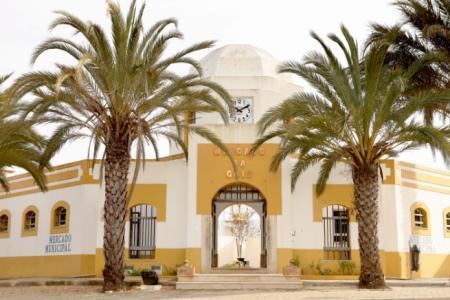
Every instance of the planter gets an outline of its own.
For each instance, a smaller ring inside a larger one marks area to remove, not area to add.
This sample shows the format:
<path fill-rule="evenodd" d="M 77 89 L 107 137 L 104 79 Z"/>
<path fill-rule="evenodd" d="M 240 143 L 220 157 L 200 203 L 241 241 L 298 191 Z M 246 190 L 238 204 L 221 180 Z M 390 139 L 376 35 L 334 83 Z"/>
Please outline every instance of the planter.
<path fill-rule="evenodd" d="M 153 271 L 143 271 L 142 270 L 141 275 L 144 285 L 157 285 L 159 281 L 159 279 L 157 273 Z"/>
<path fill-rule="evenodd" d="M 283 275 L 286 276 L 300 276 L 301 274 L 301 269 L 299 267 L 292 265 L 288 265 L 290 266 L 285 266 L 283 269 Z"/>

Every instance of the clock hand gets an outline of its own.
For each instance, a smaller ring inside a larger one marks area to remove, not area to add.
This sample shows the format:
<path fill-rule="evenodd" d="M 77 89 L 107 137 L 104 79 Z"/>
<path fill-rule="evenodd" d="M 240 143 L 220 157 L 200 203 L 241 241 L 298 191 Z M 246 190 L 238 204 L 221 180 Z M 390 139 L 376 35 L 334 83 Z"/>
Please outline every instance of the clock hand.
<path fill-rule="evenodd" d="M 239 109 L 237 107 L 236 109 L 238 112 L 242 112 L 244 109 L 249 108 L 250 105 L 248 103 L 247 105 Z"/>

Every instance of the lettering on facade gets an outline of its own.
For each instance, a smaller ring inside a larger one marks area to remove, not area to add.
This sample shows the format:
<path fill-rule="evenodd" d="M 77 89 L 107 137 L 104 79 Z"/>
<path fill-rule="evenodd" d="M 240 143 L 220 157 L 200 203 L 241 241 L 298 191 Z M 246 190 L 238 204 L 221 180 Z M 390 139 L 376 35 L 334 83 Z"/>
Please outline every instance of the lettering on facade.
<path fill-rule="evenodd" d="M 45 253 L 64 253 L 71 252 L 71 238 L 72 240 L 71 234 L 60 234 L 56 235 L 50 235 L 48 244 L 45 247 Z"/>
<path fill-rule="evenodd" d="M 245 168 L 247 164 L 247 158 L 250 152 L 251 147 L 236 147 L 231 149 L 230 148 L 231 153 L 235 156 L 234 161 L 238 168 L 238 172 L 239 178 L 251 178 L 253 174 L 251 170 L 246 170 Z M 223 151 L 216 147 L 213 150 L 213 156 L 224 156 L 226 155 Z M 265 147 L 261 147 L 253 154 L 256 156 L 265 156 Z M 225 171 L 225 178 L 234 178 L 233 170 L 229 169 Z"/>

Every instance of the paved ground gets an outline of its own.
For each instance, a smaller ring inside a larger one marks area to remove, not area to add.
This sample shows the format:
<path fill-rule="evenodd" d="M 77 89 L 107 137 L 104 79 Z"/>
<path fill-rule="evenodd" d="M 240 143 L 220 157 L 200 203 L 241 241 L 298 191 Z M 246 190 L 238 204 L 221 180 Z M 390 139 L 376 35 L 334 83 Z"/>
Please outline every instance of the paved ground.
<path fill-rule="evenodd" d="M 394 287 L 389 289 L 376 291 L 362 290 L 352 287 L 307 287 L 299 291 L 267 291 L 263 292 L 253 291 L 178 291 L 171 287 L 163 287 L 163 290 L 157 292 L 151 291 L 147 291 L 133 290 L 125 292 L 112 294 L 101 294 L 101 287 L 91 286 L 57 286 L 53 287 L 8 287 L 0 288 L 0 299 L 17 300 L 45 300 L 62 299 L 66 300 L 101 299 L 113 300 L 142 299 L 206 299 L 229 300 L 261 300 L 268 299 L 272 300 L 283 299 L 328 299 L 326 300 L 335 299 L 450 299 L 450 287 Z"/>

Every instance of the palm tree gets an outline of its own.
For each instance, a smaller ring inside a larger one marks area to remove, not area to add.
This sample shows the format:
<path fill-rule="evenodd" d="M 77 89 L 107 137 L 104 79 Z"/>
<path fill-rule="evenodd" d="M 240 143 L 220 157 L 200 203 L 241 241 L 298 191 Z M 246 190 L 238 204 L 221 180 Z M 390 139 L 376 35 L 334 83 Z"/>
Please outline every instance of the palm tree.
<path fill-rule="evenodd" d="M 49 141 L 42 160 L 47 161 L 67 142 L 86 137 L 90 139 L 91 158 L 101 157 L 105 191 L 104 220 L 104 252 L 105 264 L 103 272 L 105 291 L 122 290 L 124 281 L 124 244 L 127 201 L 132 192 L 127 190 L 131 151 L 137 159 L 132 182 L 133 187 L 140 166 L 144 165 L 145 153 L 151 150 L 159 157 L 158 138 L 164 138 L 179 146 L 187 157 L 187 146 L 183 138 L 184 129 L 196 134 L 215 144 L 230 155 L 227 149 L 216 136 L 206 128 L 188 124 L 190 112 L 216 113 L 227 124 L 231 100 L 229 95 L 221 86 L 201 78 L 201 69 L 197 61 L 188 56 L 193 53 L 211 47 L 214 43 L 210 41 L 195 44 L 172 55 L 167 54 L 166 48 L 171 40 L 183 38 L 177 27 L 177 21 L 173 19 L 159 21 L 146 31 L 143 26 L 144 5 L 138 7 L 133 0 L 126 16 L 117 3 L 108 2 L 107 7 L 111 25 L 112 37 L 108 36 L 100 26 L 91 22 L 86 22 L 67 12 L 57 12 L 58 16 L 50 26 L 51 30 L 61 26 L 68 26 L 78 35 L 80 42 L 65 38 L 51 38 L 38 46 L 32 57 L 32 62 L 49 50 L 60 50 L 77 60 L 77 66 L 56 64 L 57 71 L 51 72 L 33 72 L 19 77 L 12 91 L 19 97 L 31 92 L 34 97 L 23 115 L 29 119 L 58 125 Z M 173 72 L 173 67 L 179 64 L 191 66 L 192 74 L 180 76 Z"/>
<path fill-rule="evenodd" d="M 386 63 L 393 68 L 398 68 L 405 69 L 412 65 L 416 60 L 431 52 L 439 52 L 442 54 L 440 60 L 430 64 L 426 65 L 413 76 L 409 90 L 405 91 L 405 96 L 412 94 L 419 90 L 438 88 L 450 88 L 450 0 L 398 0 L 393 3 L 398 9 L 402 16 L 402 21 L 399 25 L 389 26 L 377 24 L 372 24 L 372 32 L 367 42 L 368 45 L 383 43 L 385 39 L 389 39 L 393 34 L 396 38 L 386 57 Z M 424 107 L 424 117 L 427 122 L 431 122 L 437 112 L 444 116 L 448 116 L 450 112 L 450 105 L 441 106 L 431 105 Z"/>
<path fill-rule="evenodd" d="M 449 162 L 450 144 L 447 138 L 449 127 L 440 128 L 417 121 L 417 115 L 424 106 L 432 104 L 449 104 L 450 95 L 449 91 L 421 92 L 411 97 L 411 101 L 401 101 L 401 95 L 410 86 L 412 78 L 419 67 L 419 61 L 403 72 L 393 71 L 383 64 L 390 44 L 368 48 L 362 56 L 359 52 L 357 43 L 345 27 L 341 27 L 344 40 L 333 34 L 328 36 L 337 46 L 345 58 L 345 67 L 329 46 L 313 32 L 312 37 L 319 42 L 324 53 L 314 52 L 304 57 L 303 63 L 292 61 L 282 64 L 279 71 L 295 74 L 310 84 L 313 92 L 298 92 L 266 112 L 258 123 L 260 135 L 253 147 L 253 152 L 266 141 L 277 137 L 280 141 L 280 149 L 273 159 L 271 167 L 274 171 L 289 154 L 295 153 L 300 156 L 291 171 L 291 186 L 293 190 L 297 180 L 302 173 L 311 166 L 319 164 L 320 170 L 315 193 L 322 194 L 331 172 L 338 163 L 346 165 L 351 171 L 354 188 L 354 200 L 358 224 L 358 238 L 361 262 L 359 286 L 365 288 L 379 288 L 385 286 L 384 276 L 381 266 L 378 245 L 378 199 L 381 164 L 387 159 L 391 158 L 404 151 L 426 145 L 442 154 L 446 162 Z"/>
<path fill-rule="evenodd" d="M 19 107 L 15 101 L 10 96 L 8 92 L 4 90 L 0 90 L 0 184 L 5 192 L 10 190 L 7 175 L 10 171 L 8 168 L 15 167 L 21 168 L 30 173 L 33 178 L 40 189 L 46 191 L 46 182 L 44 173 L 40 165 L 41 159 L 41 155 L 44 145 L 44 139 L 33 130 L 30 122 L 21 121 L 16 119 Z M 0 76 L 0 88 L 10 76 L 10 75 Z M 45 167 L 49 166 L 45 163 Z"/>

